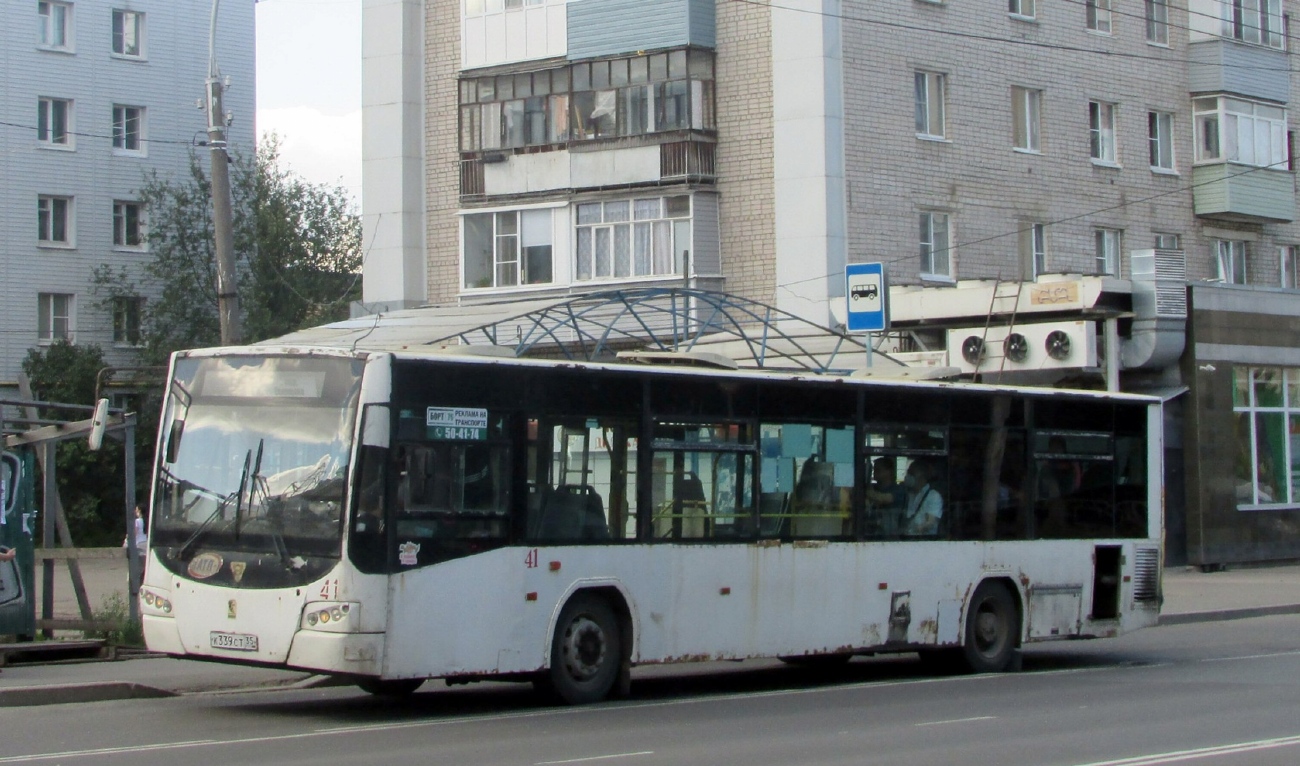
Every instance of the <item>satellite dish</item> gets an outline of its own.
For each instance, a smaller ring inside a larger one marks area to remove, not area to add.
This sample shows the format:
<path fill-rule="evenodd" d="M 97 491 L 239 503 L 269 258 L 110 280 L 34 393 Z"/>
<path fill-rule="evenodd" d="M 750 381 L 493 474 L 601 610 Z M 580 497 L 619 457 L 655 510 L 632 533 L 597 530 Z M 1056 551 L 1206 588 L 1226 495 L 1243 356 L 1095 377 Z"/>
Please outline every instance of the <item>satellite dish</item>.
<path fill-rule="evenodd" d="M 1011 333 L 1005 339 L 1003 343 L 1004 356 L 1011 361 L 1018 363 L 1023 362 L 1027 359 L 1029 351 L 1029 344 L 1027 339 L 1023 334 L 1017 333 Z"/>
<path fill-rule="evenodd" d="M 1060 361 L 1068 359 L 1071 354 L 1071 341 L 1069 336 L 1066 332 L 1059 330 L 1054 330 L 1047 335 L 1045 341 L 1045 349 L 1048 355 L 1053 359 Z"/>
<path fill-rule="evenodd" d="M 109 401 L 105 398 L 100 398 L 95 407 L 88 439 L 89 449 L 93 451 L 99 450 L 102 445 L 103 438 L 107 422 Z"/>
<path fill-rule="evenodd" d="M 976 366 L 983 360 L 985 351 L 985 345 L 983 339 L 978 336 L 971 335 L 967 337 L 963 342 L 961 350 L 962 356 L 965 361 L 970 364 Z"/>

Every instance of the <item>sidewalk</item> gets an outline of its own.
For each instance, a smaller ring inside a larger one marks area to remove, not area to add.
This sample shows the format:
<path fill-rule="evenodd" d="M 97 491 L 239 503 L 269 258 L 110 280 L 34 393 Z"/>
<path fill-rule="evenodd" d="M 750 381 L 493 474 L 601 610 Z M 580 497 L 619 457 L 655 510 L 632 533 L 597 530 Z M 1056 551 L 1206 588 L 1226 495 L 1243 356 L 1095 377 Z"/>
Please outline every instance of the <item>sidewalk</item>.
<path fill-rule="evenodd" d="M 115 662 L 7 666 L 0 677 L 0 707 L 169 696 L 205 692 L 265 688 L 308 688 L 338 684 L 334 678 L 298 671 L 236 666 L 154 656 L 144 656 Z M 1207 573 L 1188 568 L 1166 569 L 1163 581 L 1165 598 L 1160 625 L 1248 618 L 1276 614 L 1300 614 L 1300 565 Z M 125 597 L 125 561 L 89 561 L 83 570 L 92 605 L 115 592 Z M 70 585 L 56 580 L 56 614 L 72 616 L 77 612 Z M 66 567 L 61 566 L 62 578 L 67 581 Z"/>

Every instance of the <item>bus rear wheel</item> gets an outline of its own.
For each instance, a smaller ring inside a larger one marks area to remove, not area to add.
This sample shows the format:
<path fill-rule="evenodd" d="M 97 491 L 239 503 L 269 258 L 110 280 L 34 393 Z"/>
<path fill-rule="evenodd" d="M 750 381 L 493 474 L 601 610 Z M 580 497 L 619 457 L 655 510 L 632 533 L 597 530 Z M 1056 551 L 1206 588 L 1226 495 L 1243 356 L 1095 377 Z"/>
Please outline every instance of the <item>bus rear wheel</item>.
<path fill-rule="evenodd" d="M 966 666 L 974 673 L 1002 672 L 1011 669 L 1016 650 L 1016 643 L 1019 632 L 1019 619 L 1014 599 L 1003 583 L 986 581 L 981 583 L 975 590 L 971 598 L 966 623 L 962 654 Z"/>
<path fill-rule="evenodd" d="M 423 684 L 424 679 L 405 679 L 383 680 L 375 678 L 364 678 L 356 680 L 356 685 L 362 690 L 372 695 L 392 697 L 402 697 L 410 695 Z"/>
<path fill-rule="evenodd" d="M 549 688 L 567 704 L 586 704 L 599 701 L 607 697 L 618 679 L 621 664 L 622 644 L 617 618 L 606 601 L 596 596 L 580 594 L 570 599 L 562 610 L 552 639 L 549 675 Z"/>

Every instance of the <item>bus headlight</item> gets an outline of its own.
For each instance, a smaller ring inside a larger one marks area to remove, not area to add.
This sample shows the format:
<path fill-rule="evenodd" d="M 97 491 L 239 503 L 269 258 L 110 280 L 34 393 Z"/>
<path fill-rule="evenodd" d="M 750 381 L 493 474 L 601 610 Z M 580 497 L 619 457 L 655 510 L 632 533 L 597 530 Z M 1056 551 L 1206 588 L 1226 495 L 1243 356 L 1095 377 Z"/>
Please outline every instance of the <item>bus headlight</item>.
<path fill-rule="evenodd" d="M 359 623 L 360 604 L 353 602 L 311 602 L 305 606 L 301 625 L 301 629 L 334 632 L 358 632 L 360 628 Z"/>
<path fill-rule="evenodd" d="M 172 616 L 172 604 L 166 593 L 149 588 L 140 588 L 140 598 L 142 605 L 142 613 L 161 616 Z"/>

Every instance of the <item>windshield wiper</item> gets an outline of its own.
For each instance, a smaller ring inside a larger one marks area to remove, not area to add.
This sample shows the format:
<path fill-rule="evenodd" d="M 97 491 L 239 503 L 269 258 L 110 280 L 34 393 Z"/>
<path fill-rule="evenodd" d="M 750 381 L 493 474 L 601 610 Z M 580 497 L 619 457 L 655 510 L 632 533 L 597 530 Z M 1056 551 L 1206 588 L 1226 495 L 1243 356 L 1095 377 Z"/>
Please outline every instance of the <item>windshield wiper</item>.
<path fill-rule="evenodd" d="M 180 549 L 177 557 L 182 560 L 187 558 L 200 537 L 217 518 L 221 516 L 232 500 L 236 501 L 235 519 L 238 524 L 240 502 L 248 479 L 252 454 L 251 449 L 247 454 L 238 489 L 230 495 L 226 496 L 209 517 L 204 520 L 187 539 Z"/>
<path fill-rule="evenodd" d="M 241 479 L 239 491 L 241 501 L 246 486 L 248 490 L 248 509 L 251 514 L 254 497 L 254 493 L 258 488 L 259 477 L 263 454 L 264 438 L 259 440 L 256 457 L 253 463 L 251 476 L 248 472 L 249 468 L 248 459 L 252 451 L 246 457 L 245 472 Z M 237 502 L 235 512 L 235 522 L 234 536 L 236 541 L 240 540 L 241 524 L 241 506 L 242 502 Z"/>

